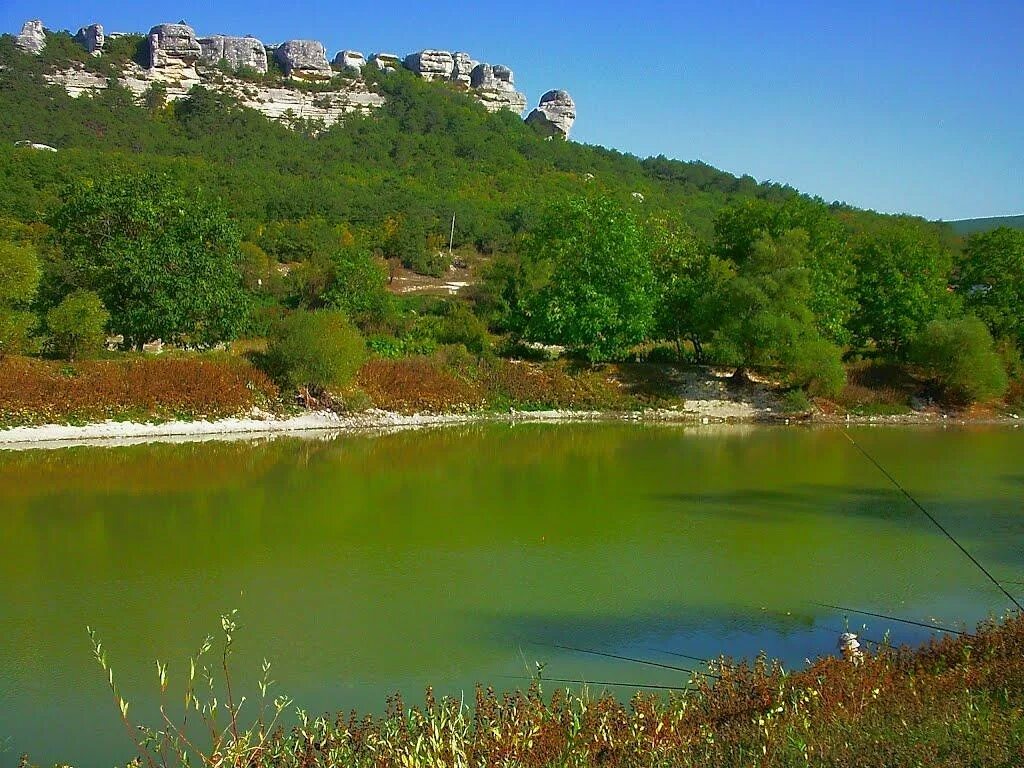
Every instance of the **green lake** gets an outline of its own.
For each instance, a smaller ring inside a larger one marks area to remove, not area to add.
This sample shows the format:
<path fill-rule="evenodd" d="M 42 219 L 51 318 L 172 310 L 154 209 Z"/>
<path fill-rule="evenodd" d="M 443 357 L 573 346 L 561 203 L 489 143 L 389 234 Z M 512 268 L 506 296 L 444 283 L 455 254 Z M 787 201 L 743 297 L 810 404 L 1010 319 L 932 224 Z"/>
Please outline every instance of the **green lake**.
<path fill-rule="evenodd" d="M 133 755 L 102 673 L 92 658 L 85 625 L 98 631 L 135 717 L 151 722 L 157 695 L 156 658 L 169 662 L 171 712 L 178 712 L 187 660 L 207 634 L 219 634 L 219 614 L 238 608 L 235 684 L 252 696 L 264 656 L 272 662 L 276 688 L 312 714 L 338 710 L 383 711 L 386 695 L 397 690 L 416 703 L 429 683 L 440 693 L 470 695 L 476 681 L 501 689 L 526 685 L 527 669 L 542 660 L 545 677 L 657 685 L 683 685 L 686 673 L 553 648 L 560 644 L 690 666 L 671 654 L 752 656 L 762 649 L 792 665 L 834 650 L 844 615 L 814 603 L 833 603 L 920 620 L 970 623 L 1007 610 L 1007 599 L 845 439 L 838 428 L 645 426 L 610 424 L 494 424 L 369 435 L 0 452 L 0 766 L 14 766 L 23 751 L 42 764 L 64 759 L 78 766 L 108 766 Z M 854 428 L 849 432 L 999 578 L 1024 582 L 1024 431 L 1008 427 Z M 850 615 L 866 637 L 918 642 L 928 630 Z"/>

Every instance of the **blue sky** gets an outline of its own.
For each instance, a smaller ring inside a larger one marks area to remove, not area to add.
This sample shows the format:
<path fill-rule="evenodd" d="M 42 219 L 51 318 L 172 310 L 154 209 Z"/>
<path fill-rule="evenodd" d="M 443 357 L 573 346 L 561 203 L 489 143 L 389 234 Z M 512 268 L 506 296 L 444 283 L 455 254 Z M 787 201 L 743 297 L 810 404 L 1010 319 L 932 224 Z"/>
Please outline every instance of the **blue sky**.
<path fill-rule="evenodd" d="M 570 2 L 523 0 L 484 2 L 267 2 L 263 0 L 149 1 L 0 0 L 0 31 L 15 32 L 26 18 L 42 18 L 47 27 L 72 29 L 98 21 L 109 31 L 145 31 L 158 22 L 185 20 L 202 33 L 254 34 L 268 43 L 297 37 L 322 40 L 331 54 L 342 48 L 403 54 L 428 47 L 469 51 L 476 59 L 511 65 L 532 106 L 547 88 L 565 88 L 574 95 L 579 115 L 573 138 L 638 154 L 701 160 L 731 172 L 788 183 L 808 193 L 882 211 L 901 211 L 943 219 L 1024 213 L 1024 1 L 995 2 L 745 2 Z"/>

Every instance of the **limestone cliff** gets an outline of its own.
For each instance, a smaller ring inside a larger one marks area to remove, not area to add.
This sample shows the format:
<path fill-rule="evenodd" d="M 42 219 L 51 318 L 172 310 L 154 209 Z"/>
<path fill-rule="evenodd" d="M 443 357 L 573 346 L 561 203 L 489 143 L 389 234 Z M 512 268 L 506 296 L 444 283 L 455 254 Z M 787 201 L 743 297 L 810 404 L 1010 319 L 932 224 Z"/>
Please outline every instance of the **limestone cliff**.
<path fill-rule="evenodd" d="M 271 46 L 252 36 L 240 37 L 218 34 L 198 38 L 193 27 L 181 22 L 157 24 L 147 33 L 148 68 L 130 61 L 121 72 L 118 82 L 140 96 L 157 83 L 170 101 L 182 98 L 196 85 L 236 96 L 243 104 L 275 119 L 308 118 L 330 125 L 352 112 L 368 112 L 383 105 L 385 98 L 367 85 L 362 76 L 364 66 L 372 65 L 387 73 L 403 67 L 428 81 L 448 82 L 466 90 L 490 111 L 509 110 L 521 116 L 528 100 L 516 87 L 511 68 L 479 62 L 468 53 L 426 49 L 401 57 L 386 53 L 374 53 L 368 60 L 356 50 L 339 51 L 330 63 L 323 44 L 314 40 L 290 40 Z M 550 135 L 568 136 L 575 117 L 575 104 L 565 91 L 549 91 L 527 120 Z M 47 73 L 47 81 L 63 86 L 72 97 L 107 88 L 108 79 L 73 61 L 68 68 Z M 46 46 L 46 34 L 41 20 L 28 21 L 14 40 L 25 52 L 38 55 Z M 102 57 L 105 39 L 102 24 L 93 24 L 79 29 L 76 39 L 90 54 Z M 274 63 L 284 75 L 284 81 L 273 85 L 265 81 Z M 311 81 L 319 84 L 314 93 L 300 84 Z"/>

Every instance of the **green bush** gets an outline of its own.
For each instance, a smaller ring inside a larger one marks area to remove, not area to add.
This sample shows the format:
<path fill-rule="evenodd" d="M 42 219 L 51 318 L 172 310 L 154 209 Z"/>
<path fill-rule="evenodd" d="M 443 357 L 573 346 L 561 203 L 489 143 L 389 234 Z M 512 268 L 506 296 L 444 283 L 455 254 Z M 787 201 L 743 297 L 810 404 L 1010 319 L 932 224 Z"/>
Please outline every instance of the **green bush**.
<path fill-rule="evenodd" d="M 820 337 L 816 337 L 804 341 L 795 348 L 790 377 L 792 382 L 806 388 L 812 395 L 830 397 L 838 396 L 846 383 L 846 372 L 841 360 L 841 352 L 835 345 Z"/>
<path fill-rule="evenodd" d="M 486 326 L 464 303 L 449 303 L 435 330 L 434 337 L 439 344 L 462 344 L 470 351 L 481 355 L 490 348 L 490 342 Z"/>
<path fill-rule="evenodd" d="M 105 341 L 105 330 L 110 316 L 99 296 L 92 291 L 78 290 L 68 295 L 56 306 L 50 309 L 46 316 L 46 322 L 50 337 L 50 345 L 56 353 L 72 361 L 77 358 L 98 352 L 102 349 Z"/>
<path fill-rule="evenodd" d="M 782 407 L 785 412 L 790 413 L 804 413 L 810 410 L 812 406 L 811 402 L 806 392 L 801 388 L 795 388 L 785 393 L 782 400 Z"/>
<path fill-rule="evenodd" d="M 326 390 L 338 390 L 349 384 L 365 358 L 367 346 L 358 331 L 342 312 L 323 310 L 313 312 L 298 310 L 281 319 L 272 326 L 266 358 L 267 370 L 282 386 Z"/>
<path fill-rule="evenodd" d="M 0 357 L 28 352 L 32 349 L 31 335 L 36 325 L 36 318 L 28 309 L 36 294 L 41 274 L 39 259 L 34 247 L 2 241 L 0 245 Z"/>
<path fill-rule="evenodd" d="M 973 315 L 958 318 L 931 321 L 911 346 L 911 359 L 925 370 L 937 383 L 951 402 L 962 404 L 999 397 L 1007 391 L 1008 379 L 1003 362 L 995 349 L 993 340 L 985 324 Z"/>

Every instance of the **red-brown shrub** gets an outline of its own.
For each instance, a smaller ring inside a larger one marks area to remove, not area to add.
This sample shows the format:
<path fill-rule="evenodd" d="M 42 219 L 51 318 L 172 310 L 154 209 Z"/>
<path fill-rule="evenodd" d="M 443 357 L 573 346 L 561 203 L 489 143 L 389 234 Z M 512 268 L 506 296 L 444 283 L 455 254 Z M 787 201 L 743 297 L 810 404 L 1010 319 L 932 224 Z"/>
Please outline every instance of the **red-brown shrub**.
<path fill-rule="evenodd" d="M 153 358 L 82 361 L 73 364 L 24 358 L 11 358 L 0 362 L 0 423 L 18 424 L 130 418 L 223 417 L 266 403 L 277 396 L 276 389 L 266 376 L 240 358 Z"/>

